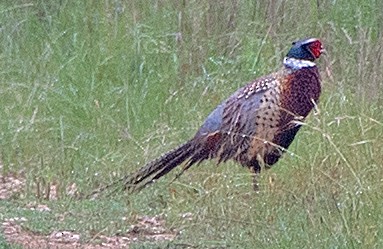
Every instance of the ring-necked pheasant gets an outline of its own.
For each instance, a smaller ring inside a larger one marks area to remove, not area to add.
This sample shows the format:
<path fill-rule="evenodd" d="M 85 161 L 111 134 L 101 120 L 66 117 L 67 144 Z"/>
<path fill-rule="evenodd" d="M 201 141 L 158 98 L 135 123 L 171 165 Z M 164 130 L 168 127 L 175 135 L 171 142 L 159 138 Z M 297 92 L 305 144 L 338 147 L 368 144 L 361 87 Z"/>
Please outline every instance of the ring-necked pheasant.
<path fill-rule="evenodd" d="M 262 165 L 268 167 L 276 163 L 292 142 L 304 119 L 314 107 L 318 101 L 321 91 L 320 77 L 317 66 L 314 62 L 325 51 L 320 40 L 313 38 L 295 41 L 283 61 L 283 67 L 279 71 L 257 79 L 242 87 L 219 105 L 208 117 L 192 139 L 175 149 L 146 165 L 133 174 L 122 178 L 118 182 L 123 182 L 126 189 L 140 189 L 150 183 L 166 174 L 177 166 L 185 162 L 182 173 L 193 165 L 207 159 L 217 158 L 219 163 L 232 159 L 249 168 L 255 173 L 259 173 Z M 256 180 L 253 187 L 257 189 Z M 116 182 L 103 188 L 108 188 Z"/>

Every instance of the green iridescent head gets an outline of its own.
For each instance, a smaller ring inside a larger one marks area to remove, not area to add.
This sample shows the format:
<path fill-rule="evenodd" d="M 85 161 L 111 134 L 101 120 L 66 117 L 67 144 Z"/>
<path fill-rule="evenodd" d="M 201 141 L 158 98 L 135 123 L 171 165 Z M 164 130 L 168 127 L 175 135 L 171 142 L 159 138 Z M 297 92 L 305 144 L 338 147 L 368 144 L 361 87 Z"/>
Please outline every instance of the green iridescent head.
<path fill-rule="evenodd" d="M 292 45 L 293 45 L 288 53 L 286 57 L 291 58 L 299 59 L 300 60 L 304 60 L 315 61 L 315 59 L 319 58 L 322 53 L 325 53 L 325 49 L 324 49 L 322 44 L 319 39 L 314 38 L 310 38 L 308 39 L 304 39 L 293 42 Z"/>

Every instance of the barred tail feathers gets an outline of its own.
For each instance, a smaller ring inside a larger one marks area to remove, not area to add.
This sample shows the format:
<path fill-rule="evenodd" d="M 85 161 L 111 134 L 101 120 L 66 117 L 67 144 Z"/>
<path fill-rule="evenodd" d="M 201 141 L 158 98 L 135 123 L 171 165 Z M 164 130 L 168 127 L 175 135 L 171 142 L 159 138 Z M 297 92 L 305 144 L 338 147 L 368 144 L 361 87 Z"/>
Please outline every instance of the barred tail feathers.
<path fill-rule="evenodd" d="M 151 162 L 144 166 L 132 175 L 128 176 L 124 179 L 125 188 L 128 189 L 135 189 L 133 190 L 141 189 L 155 180 L 165 175 L 173 169 L 188 159 L 196 156 L 194 150 L 195 146 L 192 140 L 168 152 L 159 158 Z M 205 158 L 200 158 L 199 162 L 204 159 Z"/>

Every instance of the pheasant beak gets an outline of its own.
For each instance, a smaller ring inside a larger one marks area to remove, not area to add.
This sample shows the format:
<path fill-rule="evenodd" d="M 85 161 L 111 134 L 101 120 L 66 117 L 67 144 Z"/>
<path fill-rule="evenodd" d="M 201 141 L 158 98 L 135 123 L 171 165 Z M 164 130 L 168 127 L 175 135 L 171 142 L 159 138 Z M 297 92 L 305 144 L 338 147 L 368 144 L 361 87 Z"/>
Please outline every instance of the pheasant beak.
<path fill-rule="evenodd" d="M 327 53 L 326 49 L 322 48 L 320 50 L 321 55 L 322 54 L 327 55 Z"/>

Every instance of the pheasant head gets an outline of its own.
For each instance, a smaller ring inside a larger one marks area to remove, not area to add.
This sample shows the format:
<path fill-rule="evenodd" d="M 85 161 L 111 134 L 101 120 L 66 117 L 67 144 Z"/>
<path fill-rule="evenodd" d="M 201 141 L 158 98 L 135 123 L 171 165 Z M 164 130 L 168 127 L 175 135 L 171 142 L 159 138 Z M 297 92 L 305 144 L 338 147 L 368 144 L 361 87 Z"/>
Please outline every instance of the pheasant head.
<path fill-rule="evenodd" d="M 308 38 L 310 39 L 305 39 L 293 42 L 291 48 L 286 57 L 301 60 L 315 61 L 318 57 L 319 58 L 322 53 L 325 53 L 325 50 L 320 40 L 315 38 Z"/>

